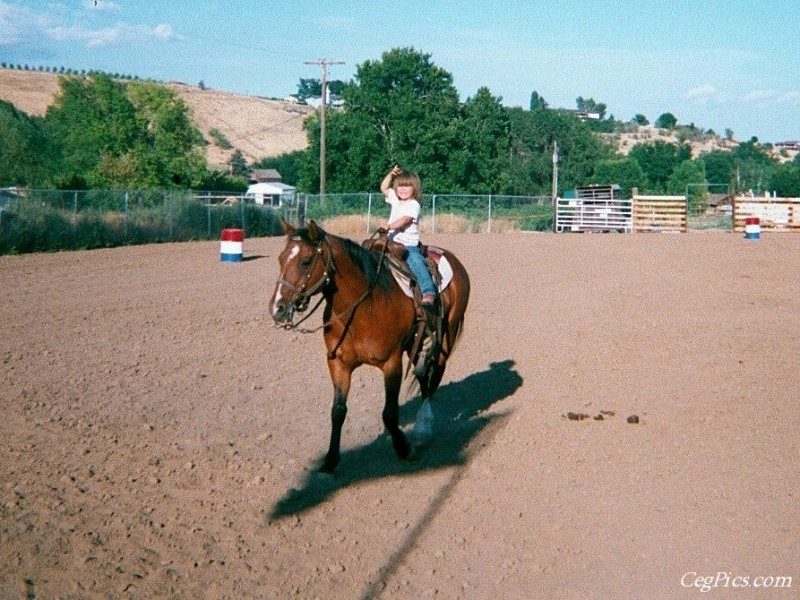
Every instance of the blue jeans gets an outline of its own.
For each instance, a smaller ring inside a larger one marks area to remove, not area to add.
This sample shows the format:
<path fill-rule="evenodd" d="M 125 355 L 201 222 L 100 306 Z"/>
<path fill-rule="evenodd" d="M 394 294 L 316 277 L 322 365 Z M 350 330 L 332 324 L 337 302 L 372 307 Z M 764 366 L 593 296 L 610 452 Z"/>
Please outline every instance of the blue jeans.
<path fill-rule="evenodd" d="M 436 288 L 427 267 L 425 260 L 417 246 L 407 246 L 407 256 L 406 260 L 408 265 L 418 282 L 420 290 L 423 295 L 427 294 L 436 295 Z"/>

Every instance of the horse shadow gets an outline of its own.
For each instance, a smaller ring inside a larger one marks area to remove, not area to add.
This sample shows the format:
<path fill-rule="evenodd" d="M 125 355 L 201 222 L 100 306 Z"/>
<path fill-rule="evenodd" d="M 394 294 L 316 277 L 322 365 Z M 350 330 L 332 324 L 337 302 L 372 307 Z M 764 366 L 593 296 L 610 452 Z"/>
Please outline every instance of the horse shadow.
<path fill-rule="evenodd" d="M 523 379 L 514 368 L 514 360 L 507 360 L 491 363 L 488 369 L 471 375 L 460 381 L 448 383 L 438 389 L 432 401 L 435 418 L 433 437 L 415 449 L 414 460 L 402 461 L 398 459 L 385 432 L 368 444 L 342 452 L 336 476 L 325 475 L 314 470 L 306 476 L 300 488 L 292 488 L 279 500 L 271 511 L 270 518 L 275 520 L 304 512 L 322 503 L 340 489 L 358 482 L 418 473 L 463 465 L 471 458 L 475 450 L 470 448 L 470 443 L 494 431 L 508 417 L 509 411 L 491 414 L 485 413 L 494 404 L 512 395 L 522 385 Z M 400 415 L 401 426 L 412 424 L 422 401 L 418 395 L 401 406 Z"/>

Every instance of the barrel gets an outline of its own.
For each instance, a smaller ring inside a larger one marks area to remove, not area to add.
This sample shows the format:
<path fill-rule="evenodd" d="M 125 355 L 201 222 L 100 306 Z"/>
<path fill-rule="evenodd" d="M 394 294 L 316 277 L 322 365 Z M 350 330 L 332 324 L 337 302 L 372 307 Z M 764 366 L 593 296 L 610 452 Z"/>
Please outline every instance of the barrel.
<path fill-rule="evenodd" d="M 760 221 L 759 217 L 746 217 L 745 220 L 745 239 L 759 239 L 761 230 Z"/>
<path fill-rule="evenodd" d="M 238 262 L 242 261 L 243 253 L 243 247 L 244 233 L 243 229 L 223 229 L 221 234 L 220 251 L 220 259 L 224 262 Z"/>

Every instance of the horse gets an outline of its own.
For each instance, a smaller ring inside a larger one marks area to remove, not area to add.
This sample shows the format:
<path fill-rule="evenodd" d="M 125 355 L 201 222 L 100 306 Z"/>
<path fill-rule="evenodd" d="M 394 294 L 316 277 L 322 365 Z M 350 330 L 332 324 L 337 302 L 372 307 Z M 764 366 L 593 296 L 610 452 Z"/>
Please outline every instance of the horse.
<path fill-rule="evenodd" d="M 323 325 L 315 329 L 300 331 L 311 332 L 322 329 L 327 353 L 327 366 L 334 390 L 329 448 L 320 469 L 324 473 L 333 473 L 340 461 L 341 430 L 347 414 L 347 401 L 353 371 L 361 365 L 378 367 L 383 373 L 385 397 L 382 420 L 398 458 L 406 460 L 413 450 L 399 425 L 399 395 L 403 378 L 403 354 L 410 355 L 414 348 L 418 315 L 413 299 L 407 296 L 393 276 L 386 254 L 365 249 L 351 240 L 328 233 L 311 219 L 306 227 L 297 228 L 284 221 L 283 228 L 288 242 L 278 258 L 280 272 L 270 302 L 271 315 L 277 326 L 297 330 L 300 323 L 309 317 L 324 299 Z M 414 372 L 424 407 L 441 382 L 447 361 L 461 335 L 470 292 L 470 282 L 466 269 L 452 253 L 443 251 L 452 268 L 452 281 L 440 294 L 442 322 L 440 343 L 435 348 L 436 354 L 424 373 Z M 310 313 L 295 324 L 294 316 L 304 312 L 316 294 L 322 295 Z"/>

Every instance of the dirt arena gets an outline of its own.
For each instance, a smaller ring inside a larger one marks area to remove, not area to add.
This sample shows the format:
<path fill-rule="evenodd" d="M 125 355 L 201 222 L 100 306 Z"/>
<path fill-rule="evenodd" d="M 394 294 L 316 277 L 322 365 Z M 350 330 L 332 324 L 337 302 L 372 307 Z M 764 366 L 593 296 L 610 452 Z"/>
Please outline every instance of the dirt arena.
<path fill-rule="evenodd" d="M 679 234 L 476 234 L 427 236 L 457 253 L 470 272 L 473 291 L 464 335 L 435 400 L 435 436 L 412 463 L 399 462 L 381 428 L 382 384 L 379 371 L 363 368 L 355 373 L 337 478 L 315 474 L 328 442 L 331 390 L 321 336 L 275 330 L 267 310 L 283 238 L 245 240 L 245 262 L 221 263 L 218 242 L 155 245 L 72 253 L 0 257 L 0 598 L 315 598 L 328 599 L 509 598 L 798 598 L 800 584 L 800 235 L 762 233 L 760 241 L 729 233 Z M 404 389 L 401 419 L 409 428 L 420 400 Z"/>

